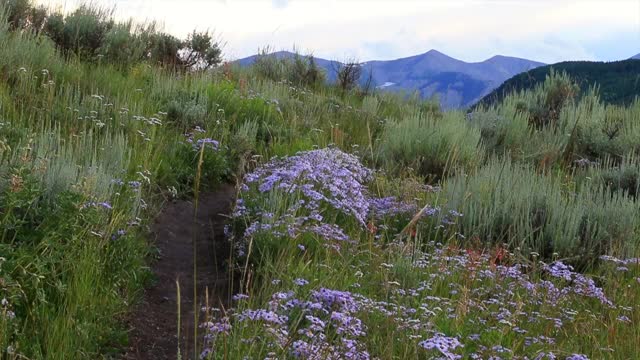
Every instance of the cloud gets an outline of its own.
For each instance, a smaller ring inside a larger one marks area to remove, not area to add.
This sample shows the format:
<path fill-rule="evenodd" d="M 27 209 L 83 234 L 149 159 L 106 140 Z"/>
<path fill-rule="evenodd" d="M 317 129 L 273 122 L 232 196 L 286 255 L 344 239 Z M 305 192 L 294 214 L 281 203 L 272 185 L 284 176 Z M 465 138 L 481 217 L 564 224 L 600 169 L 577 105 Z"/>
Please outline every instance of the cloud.
<path fill-rule="evenodd" d="M 287 7 L 289 3 L 289 1 L 287 0 L 272 0 L 272 7 L 276 9 L 282 9 Z"/>
<path fill-rule="evenodd" d="M 115 0 L 120 17 L 132 16 L 141 19 L 153 18 L 164 22 L 168 31 L 182 37 L 195 27 L 201 29 L 214 29 L 227 43 L 225 50 L 228 57 L 237 58 L 255 53 L 258 48 L 271 44 L 275 49 L 291 49 L 293 45 L 313 51 L 316 56 L 328 58 L 358 57 L 362 60 L 390 59 L 418 54 L 434 48 L 465 61 L 480 61 L 497 54 L 525 57 L 546 62 L 572 59 L 611 60 L 610 56 L 622 53 L 621 45 L 614 47 L 609 42 L 620 44 L 634 38 L 631 34 L 640 34 L 640 0 L 611 0 L 606 2 L 586 0 L 439 0 L 428 1 L 408 0 L 310 0 L 298 1 L 276 0 L 245 0 L 225 1 L 181 0 L 179 4 L 169 0 Z M 638 48 L 629 50 L 630 54 L 640 52 Z M 115 1 L 102 0 L 101 3 L 111 4 Z M 68 4 L 78 0 L 61 0 Z"/>

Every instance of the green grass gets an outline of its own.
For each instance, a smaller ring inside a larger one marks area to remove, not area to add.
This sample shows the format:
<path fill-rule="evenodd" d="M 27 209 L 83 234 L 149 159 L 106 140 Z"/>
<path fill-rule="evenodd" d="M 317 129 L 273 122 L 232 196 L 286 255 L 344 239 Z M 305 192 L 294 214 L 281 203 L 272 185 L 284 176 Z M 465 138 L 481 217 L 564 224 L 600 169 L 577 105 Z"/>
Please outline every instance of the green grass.
<path fill-rule="evenodd" d="M 632 256 L 636 253 L 639 236 L 638 207 L 636 201 L 620 192 L 609 192 L 602 181 L 588 181 L 577 187 L 560 174 L 537 174 L 532 166 L 515 164 L 507 160 L 492 159 L 489 163 L 474 173 L 465 173 L 447 181 L 442 196 L 447 208 L 458 210 L 466 215 L 459 222 L 459 232 L 469 237 L 476 237 L 485 242 L 497 244 L 507 244 L 509 249 L 516 249 L 525 254 L 536 252 L 548 260 L 555 254 L 569 262 L 583 265 L 596 260 L 598 256 L 616 251 L 622 256 Z"/>
<path fill-rule="evenodd" d="M 530 167 L 492 160 L 468 180 L 453 178 L 445 184 L 441 194 L 420 190 L 413 179 L 388 180 L 384 177 L 375 178 L 368 188 L 384 195 L 394 195 L 409 201 L 415 196 L 421 205 L 426 201 L 460 207 L 466 214 L 438 232 L 432 230 L 440 221 L 437 216 L 421 220 L 414 234 L 397 238 L 398 232 L 408 223 L 413 213 L 373 220 L 366 228 L 342 216 L 327 222 L 341 226 L 354 242 L 333 242 L 313 234 L 277 235 L 268 227 L 245 239 L 244 248 L 248 266 L 243 265 L 243 292 L 249 298 L 237 301 L 233 310 L 211 316 L 211 321 L 230 325 L 227 333 L 210 332 L 215 340 L 207 347 L 213 350 L 207 358 L 220 359 L 242 356 L 292 358 L 297 341 L 312 342 L 314 338 L 304 335 L 309 328 L 309 313 L 329 324 L 320 333 L 326 337 L 318 343 L 327 343 L 339 350 L 343 338 L 352 339 L 373 358 L 392 359 L 437 357 L 438 352 L 424 350 L 418 342 L 439 333 L 462 340 L 466 347 L 453 352 L 465 356 L 505 356 L 496 345 L 510 350 L 507 356 L 532 357 L 551 352 L 562 359 L 574 354 L 584 354 L 590 358 L 632 358 L 640 347 L 636 323 L 639 319 L 637 279 L 640 269 L 637 263 L 622 271 L 612 264 L 603 262 L 593 267 L 593 252 L 637 255 L 637 248 L 619 249 L 598 249 L 599 244 L 567 243 L 585 215 L 609 231 L 637 229 L 636 217 L 622 220 L 622 216 L 638 210 L 626 197 L 627 205 L 596 203 L 597 193 L 577 197 L 565 192 L 564 184 L 551 176 L 537 175 Z M 244 230 L 255 221 L 271 224 L 290 213 L 290 207 L 302 198 L 300 194 L 278 190 L 263 192 L 252 185 L 241 195 L 248 214 L 236 218 L 235 232 L 241 245 Z M 542 260 L 548 264 L 558 260 L 575 263 L 602 287 L 605 295 L 617 307 L 611 307 L 571 287 L 576 283 L 551 277 Z M 361 303 L 355 312 L 331 307 L 326 314 L 284 305 L 290 299 L 315 302 L 313 292 L 322 288 L 346 292 Z M 336 331 L 337 324 L 329 315 L 346 312 L 362 324 L 367 335 L 351 336 Z M 273 320 L 239 320 L 238 314 L 250 314 L 254 311 L 274 311 L 284 323 L 274 325 Z M 558 253 L 535 253 L 531 248 L 548 235 Z M 530 214 L 539 209 L 548 209 L 547 225 L 520 223 L 523 219 L 537 221 Z M 613 238 L 587 239 L 606 243 L 637 244 L 637 236 L 625 239 Z M 523 238 L 522 244 L 502 244 L 501 240 Z M 528 345 L 526 338 L 554 339 Z M 329 206 L 321 211 L 324 217 L 336 216 Z M 308 210 L 301 207 L 293 217 L 305 216 Z M 328 348 L 318 347 L 316 353 L 328 356 Z M 581 256 L 562 259 L 562 252 Z M 492 244 L 488 242 L 494 235 L 503 236 Z M 551 288 L 565 294 L 555 301 L 556 294 Z M 463 238 L 458 235 L 461 228 L 468 236 Z M 461 194 L 468 195 L 464 199 L 452 198 Z M 524 273 L 513 278 L 513 270 Z M 495 223 L 495 219 L 504 219 L 505 223 Z M 555 193 L 542 193 L 555 188 Z"/>
<path fill-rule="evenodd" d="M 481 144 L 481 134 L 478 129 L 467 125 L 463 112 L 447 112 L 443 116 L 419 113 L 407 119 L 388 123 L 378 142 L 378 148 L 379 156 L 386 167 L 392 171 L 409 167 L 414 169 L 423 176 L 437 179 L 457 169 L 469 169 L 482 163 L 482 157 L 477 155 L 483 152 Z"/>

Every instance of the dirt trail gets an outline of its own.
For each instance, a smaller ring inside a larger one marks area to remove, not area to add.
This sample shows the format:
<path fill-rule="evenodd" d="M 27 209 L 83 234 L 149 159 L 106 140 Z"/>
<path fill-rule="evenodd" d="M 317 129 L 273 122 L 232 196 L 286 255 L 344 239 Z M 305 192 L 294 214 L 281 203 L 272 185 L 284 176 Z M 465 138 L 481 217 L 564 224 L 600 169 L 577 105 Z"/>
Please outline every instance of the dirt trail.
<path fill-rule="evenodd" d="M 195 235 L 197 250 L 197 272 L 198 304 L 204 304 L 206 288 L 209 288 L 209 301 L 211 306 L 219 306 L 221 302 L 225 304 L 229 297 L 229 274 L 226 270 L 225 262 L 229 254 L 229 245 L 224 239 L 224 232 L 225 215 L 230 213 L 235 190 L 231 185 L 224 185 L 214 192 L 201 194 L 198 206 L 198 212 L 194 226 L 193 209 L 194 205 L 192 201 L 179 201 L 168 205 L 152 226 L 152 236 L 159 251 L 159 259 L 152 266 L 156 281 L 151 288 L 146 290 L 143 301 L 129 320 L 131 329 L 130 338 L 130 345 L 123 357 L 127 360 L 140 359 L 176 359 L 178 344 L 177 333 L 177 301 L 176 278 L 180 284 L 182 326 L 180 344 L 182 359 L 194 359 L 193 344 L 194 319 L 193 314 L 193 240 Z"/>

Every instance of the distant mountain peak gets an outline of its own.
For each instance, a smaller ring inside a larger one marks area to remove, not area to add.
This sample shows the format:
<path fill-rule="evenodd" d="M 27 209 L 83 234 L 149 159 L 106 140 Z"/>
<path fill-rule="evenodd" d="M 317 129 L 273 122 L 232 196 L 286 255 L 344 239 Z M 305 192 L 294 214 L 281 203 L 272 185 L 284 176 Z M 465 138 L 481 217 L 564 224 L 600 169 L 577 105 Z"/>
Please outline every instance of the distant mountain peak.
<path fill-rule="evenodd" d="M 516 61 L 524 61 L 538 64 L 539 66 L 546 65 L 545 63 L 530 60 L 518 57 L 501 55 L 495 55 L 490 58 L 482 62 L 489 63 L 493 63 L 509 61 L 511 62 Z"/>
<path fill-rule="evenodd" d="M 495 55 L 490 58 L 484 61 L 485 62 L 492 62 L 510 60 L 524 60 L 524 59 L 516 57 L 501 55 Z"/>
<path fill-rule="evenodd" d="M 433 49 L 432 49 L 421 55 L 418 55 L 418 57 L 424 57 L 435 58 L 448 59 L 457 60 L 452 57 L 441 52 L 437 50 Z"/>
<path fill-rule="evenodd" d="M 366 61 L 367 71 L 371 71 L 374 86 L 385 91 L 417 91 L 422 97 L 427 98 L 438 95 L 444 108 L 459 108 L 471 105 L 512 76 L 545 64 L 524 59 L 498 55 L 482 62 L 466 62 L 447 55 L 434 48 L 424 53 L 408 57 L 385 61 Z M 325 71 L 329 82 L 335 81 L 336 77 L 335 61 L 317 58 L 315 63 Z M 280 51 L 270 55 L 279 58 L 287 58 L 293 56 L 292 52 Z M 254 62 L 258 57 L 253 56 L 236 61 L 241 65 L 248 65 Z"/>
<path fill-rule="evenodd" d="M 425 53 L 423 54 L 426 55 L 436 55 L 447 56 L 447 55 L 435 49 L 431 49 Z"/>
<path fill-rule="evenodd" d="M 509 57 L 502 55 L 495 55 L 490 58 L 486 60 L 485 61 L 485 62 L 492 61 L 501 60 L 509 58 Z"/>
<path fill-rule="evenodd" d="M 635 54 L 637 55 L 631 57 L 630 59 L 633 59 L 640 60 L 640 52 L 639 54 Z"/>

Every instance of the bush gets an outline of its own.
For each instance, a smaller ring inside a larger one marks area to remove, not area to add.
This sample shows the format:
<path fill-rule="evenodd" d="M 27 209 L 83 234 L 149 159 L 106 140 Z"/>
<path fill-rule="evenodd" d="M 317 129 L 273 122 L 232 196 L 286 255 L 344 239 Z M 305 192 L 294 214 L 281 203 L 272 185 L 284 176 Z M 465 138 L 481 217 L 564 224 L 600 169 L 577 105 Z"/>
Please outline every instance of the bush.
<path fill-rule="evenodd" d="M 178 54 L 181 66 L 186 69 L 197 70 L 206 70 L 214 66 L 220 65 L 222 52 L 218 42 L 214 40 L 211 34 L 207 32 L 199 32 L 193 31 L 183 45 Z"/>
<path fill-rule="evenodd" d="M 468 126 L 462 113 L 456 112 L 446 112 L 442 118 L 431 113 L 417 114 L 403 120 L 388 122 L 378 144 L 378 153 L 381 163 L 391 171 L 397 171 L 403 167 L 410 167 L 416 169 L 418 173 L 431 179 L 438 179 L 445 176 L 453 168 L 461 168 L 470 169 L 482 161 L 480 140 L 481 138 L 480 131 L 476 128 Z"/>
<path fill-rule="evenodd" d="M 299 56 L 297 53 L 293 60 L 292 68 L 290 71 L 289 80 L 296 85 L 312 88 L 316 88 L 323 84 L 325 80 L 325 74 L 317 65 L 313 56 L 309 55 L 305 57 Z"/>
<path fill-rule="evenodd" d="M 607 187 L 611 192 L 616 193 L 624 194 L 637 200 L 640 193 L 640 162 L 635 154 L 624 157 L 621 161 L 610 159 L 606 159 L 600 163 L 591 162 L 586 160 L 576 163 L 577 169 L 575 177 L 578 184 L 596 184 L 600 186 Z"/>
<path fill-rule="evenodd" d="M 353 59 L 349 59 L 341 63 L 337 61 L 332 62 L 333 68 L 336 75 L 336 82 L 339 89 L 341 89 L 343 95 L 348 91 L 356 87 L 359 83 L 363 70 L 363 65 L 359 62 Z"/>
<path fill-rule="evenodd" d="M 550 74 L 547 78 L 542 87 L 538 92 L 533 92 L 537 95 L 533 103 L 528 104 L 528 110 L 531 124 L 536 128 L 542 128 L 546 126 L 557 126 L 563 107 L 574 99 L 577 95 L 579 91 L 579 87 L 572 81 L 566 73 L 558 75 L 552 70 Z"/>
<path fill-rule="evenodd" d="M 596 89 L 592 89 L 581 97 L 578 102 L 571 101 L 571 80 L 565 75 L 552 73 L 543 84 L 530 91 L 507 96 L 503 103 L 488 109 L 480 107 L 468 115 L 471 125 L 480 128 L 483 142 L 490 153 L 497 155 L 507 154 L 513 159 L 520 160 L 535 164 L 542 169 L 550 169 L 555 166 L 570 167 L 573 162 L 585 159 L 591 161 L 603 160 L 609 158 L 618 163 L 626 155 L 640 152 L 640 108 L 637 104 L 627 107 L 604 105 L 601 101 Z"/>
<path fill-rule="evenodd" d="M 28 27 L 28 22 L 29 14 L 31 9 L 31 5 L 30 0 L 3 0 L 0 6 L 4 6 L 8 23 L 11 30 L 15 30 L 21 28 Z"/>
<path fill-rule="evenodd" d="M 68 54 L 73 53 L 87 59 L 95 59 L 109 32 L 115 25 L 112 19 L 113 11 L 98 7 L 92 4 L 83 4 L 67 16 L 55 12 L 48 17 L 44 28 L 45 32 L 57 45 L 64 53 Z"/>
<path fill-rule="evenodd" d="M 204 99 L 205 103 L 201 103 L 199 100 L 195 99 L 188 100 L 183 102 L 177 99 L 172 101 L 168 104 L 167 111 L 167 120 L 171 123 L 182 129 L 186 129 L 198 125 L 202 125 L 202 121 L 206 117 L 207 113 L 206 99 Z"/>
<path fill-rule="evenodd" d="M 271 54 L 269 48 L 264 48 L 258 53 L 252 66 L 252 70 L 256 73 L 256 75 L 264 79 L 275 81 L 280 81 L 285 79 L 285 71 L 284 69 L 286 60 L 277 58 L 276 54 Z"/>
<path fill-rule="evenodd" d="M 316 89 L 323 85 L 325 81 L 325 72 L 316 65 L 315 58 L 311 55 L 303 56 L 296 52 L 290 58 L 288 55 L 280 56 L 277 54 L 269 53 L 270 49 L 266 47 L 257 55 L 252 67 L 253 71 L 261 78 L 278 82 L 283 80 L 297 86 Z"/>
<path fill-rule="evenodd" d="M 177 38 L 171 35 L 164 33 L 159 33 L 155 34 L 152 34 L 150 38 L 149 60 L 155 63 L 174 68 L 178 65 L 179 61 L 178 53 L 182 46 L 182 42 Z"/>
<path fill-rule="evenodd" d="M 547 260 L 557 256 L 570 258 L 574 264 L 585 265 L 595 262 L 599 256 L 615 250 L 625 252 L 629 255 L 638 245 L 640 225 L 638 204 L 624 194 L 612 193 L 600 184 L 585 183 L 577 192 L 563 183 L 560 177 L 538 174 L 532 166 L 513 163 L 506 159 L 493 159 L 476 173 L 460 174 L 446 182 L 442 196 L 447 203 L 447 207 L 461 212 L 465 215 L 459 220 L 459 232 L 470 238 L 476 238 L 483 242 L 498 244 L 506 243 L 512 250 L 525 253 L 537 252 Z"/>
<path fill-rule="evenodd" d="M 609 159 L 618 164 L 627 155 L 640 153 L 640 109 L 632 107 L 627 108 L 611 105 L 606 106 L 599 104 L 592 107 L 590 112 L 584 111 L 579 115 L 583 118 L 578 127 L 576 137 L 575 157 L 593 160 L 602 160 Z"/>
<path fill-rule="evenodd" d="M 32 6 L 29 0 L 5 0 L 1 5 L 7 15 L 9 30 L 31 29 L 37 32 L 41 31 L 50 38 L 65 55 L 73 54 L 87 60 L 96 60 L 103 57 L 109 62 L 127 66 L 141 61 L 150 60 L 172 69 L 191 70 L 205 70 L 218 65 L 221 61 L 221 52 L 220 43 L 208 32 L 192 32 L 186 40 L 182 41 L 171 35 L 157 31 L 154 23 L 147 25 L 134 25 L 132 20 L 122 23 L 116 23 L 113 19 L 113 10 L 97 6 L 95 3 L 82 4 L 74 11 L 67 15 L 57 12 L 49 12 L 42 6 L 38 7 Z"/>
<path fill-rule="evenodd" d="M 135 32 L 133 28 L 133 24 L 130 20 L 129 22 L 116 24 L 111 28 L 105 36 L 104 40 L 99 49 L 99 54 L 103 56 L 106 61 L 115 64 L 127 66 L 132 65 L 141 61 L 147 57 L 147 45 L 141 35 Z"/>

